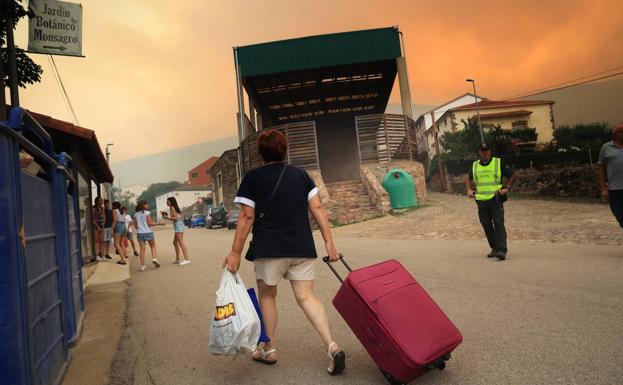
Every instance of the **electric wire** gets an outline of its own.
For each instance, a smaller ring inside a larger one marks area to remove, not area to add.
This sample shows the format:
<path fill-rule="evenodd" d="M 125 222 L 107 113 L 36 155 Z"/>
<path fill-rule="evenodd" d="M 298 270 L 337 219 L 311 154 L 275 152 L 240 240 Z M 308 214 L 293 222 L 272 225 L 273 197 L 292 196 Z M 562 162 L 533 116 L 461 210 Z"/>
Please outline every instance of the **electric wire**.
<path fill-rule="evenodd" d="M 70 112 L 76 125 L 80 125 L 79 121 L 76 114 L 70 99 L 63 82 L 59 71 L 54 59 L 52 55 L 49 55 L 48 57 L 51 63 L 56 76 L 57 82 L 59 85 L 63 94 Z"/>
<path fill-rule="evenodd" d="M 553 91 L 575 86 L 585 84 L 604 79 L 617 76 L 623 74 L 623 72 L 620 72 L 601 77 L 590 79 L 590 78 L 610 72 L 621 69 L 623 68 L 623 66 L 619 66 L 614 68 L 578 78 L 561 83 L 556 84 L 534 90 L 530 91 L 523 92 L 519 94 L 514 95 L 510 97 L 504 98 L 504 100 L 511 100 L 523 97 L 534 95 L 540 93 Z M 579 82 L 579 80 L 589 79 L 588 80 Z"/>

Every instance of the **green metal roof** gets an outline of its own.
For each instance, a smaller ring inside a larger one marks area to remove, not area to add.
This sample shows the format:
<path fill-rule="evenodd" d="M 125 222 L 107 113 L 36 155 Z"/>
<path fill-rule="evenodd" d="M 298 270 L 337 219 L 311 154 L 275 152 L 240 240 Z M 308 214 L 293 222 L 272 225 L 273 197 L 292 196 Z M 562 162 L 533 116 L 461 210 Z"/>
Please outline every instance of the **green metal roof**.
<path fill-rule="evenodd" d="M 399 32 L 396 27 L 383 28 L 306 37 L 258 44 L 234 48 L 237 52 L 241 75 L 245 77 L 297 71 L 319 68 L 394 59 L 401 56 L 401 49 Z"/>

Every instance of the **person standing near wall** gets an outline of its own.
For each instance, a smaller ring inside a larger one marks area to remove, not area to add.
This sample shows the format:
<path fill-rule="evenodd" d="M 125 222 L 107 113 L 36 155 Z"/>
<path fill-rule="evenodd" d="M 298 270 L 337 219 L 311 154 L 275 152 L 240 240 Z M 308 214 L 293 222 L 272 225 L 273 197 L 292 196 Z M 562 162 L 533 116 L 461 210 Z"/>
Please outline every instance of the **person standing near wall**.
<path fill-rule="evenodd" d="M 127 264 L 126 260 L 127 258 L 126 252 L 126 248 L 125 244 L 127 239 L 127 226 L 125 222 L 125 215 L 121 215 L 121 206 L 120 202 L 116 201 L 113 204 L 113 225 L 112 223 L 114 241 L 114 245 L 121 259 L 116 263 L 123 265 Z"/>
<path fill-rule="evenodd" d="M 93 207 L 91 208 L 92 212 L 91 219 L 92 217 L 93 237 L 93 241 L 95 249 L 95 256 L 91 260 L 91 262 L 98 261 L 106 261 L 106 258 L 104 258 L 105 251 L 104 242 L 104 227 L 105 221 L 104 214 L 104 210 L 102 206 L 102 197 L 95 197 Z"/>
<path fill-rule="evenodd" d="M 598 174 L 602 197 L 609 202 L 611 211 L 621 227 L 623 227 L 623 123 L 620 123 L 613 128 L 613 140 L 604 144 L 600 151 L 598 163 Z"/>
<path fill-rule="evenodd" d="M 111 204 L 109 200 L 104 200 L 104 222 L 103 237 L 104 242 L 105 258 L 109 260 L 113 258 L 109 256 L 110 244 L 113 238 L 113 231 L 112 227 L 113 221 L 113 212 L 111 208 Z"/>
<path fill-rule="evenodd" d="M 487 143 L 482 143 L 478 150 L 479 160 L 474 161 L 465 181 L 468 197 L 476 199 L 479 218 L 485 232 L 491 251 L 486 257 L 491 258 L 496 258 L 501 261 L 506 259 L 507 249 L 507 235 L 504 223 L 504 209 L 503 204 L 506 200 L 515 176 L 514 171 L 504 162 L 500 158 L 492 157 L 491 150 Z M 507 178 L 506 185 L 502 183 L 503 177 Z M 476 185 L 475 191 L 472 185 L 473 180 Z"/>

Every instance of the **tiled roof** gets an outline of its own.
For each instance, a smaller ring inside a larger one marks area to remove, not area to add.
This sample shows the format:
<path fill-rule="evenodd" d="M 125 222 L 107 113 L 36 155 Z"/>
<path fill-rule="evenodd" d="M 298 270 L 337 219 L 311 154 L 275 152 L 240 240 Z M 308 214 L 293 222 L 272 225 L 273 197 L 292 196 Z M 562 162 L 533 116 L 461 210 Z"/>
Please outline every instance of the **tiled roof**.
<path fill-rule="evenodd" d="M 527 116 L 533 113 L 532 111 L 524 110 L 514 110 L 516 111 L 498 112 L 496 113 L 480 114 L 480 116 L 482 120 L 491 119 L 508 118 L 513 117 L 520 117 Z"/>
<path fill-rule="evenodd" d="M 198 165 L 189 171 L 187 172 L 191 173 L 200 171 L 205 170 L 209 170 L 219 158 L 220 157 L 212 156 L 207 160 Z"/>
<path fill-rule="evenodd" d="M 114 178 L 97 139 L 95 132 L 92 130 L 78 126 L 68 122 L 60 120 L 41 114 L 30 111 L 29 112 L 33 117 L 44 129 L 48 130 L 54 141 L 58 144 L 61 142 L 66 143 L 79 152 L 88 164 L 97 182 L 101 183 L 105 182 L 112 183 Z"/>
<path fill-rule="evenodd" d="M 504 100 L 498 101 L 485 99 L 477 103 L 473 103 L 466 105 L 458 107 L 452 109 L 452 111 L 459 111 L 474 110 L 477 106 L 481 109 L 506 108 L 509 107 L 518 107 L 539 105 L 550 104 L 554 104 L 554 101 L 550 100 Z"/>

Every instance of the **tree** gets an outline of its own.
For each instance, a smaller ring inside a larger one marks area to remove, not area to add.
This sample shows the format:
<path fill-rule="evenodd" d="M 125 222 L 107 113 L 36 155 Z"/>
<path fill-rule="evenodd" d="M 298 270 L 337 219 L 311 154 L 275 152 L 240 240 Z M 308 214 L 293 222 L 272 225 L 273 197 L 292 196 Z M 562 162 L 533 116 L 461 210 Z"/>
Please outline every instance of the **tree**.
<path fill-rule="evenodd" d="M 136 205 L 136 196 L 134 193 L 127 191 L 123 191 L 113 185 L 112 189 L 112 197 L 113 201 L 119 201 L 122 207 L 126 207 L 130 213 L 133 212 Z"/>
<path fill-rule="evenodd" d="M 454 160 L 465 160 L 475 158 L 476 151 L 481 142 L 479 127 L 476 119 L 471 118 L 467 121 L 463 121 L 464 129 L 454 132 L 448 132 L 443 134 L 440 138 L 440 142 L 443 147 L 444 151 L 442 158 Z M 528 128 L 513 130 L 502 129 L 501 125 L 497 125 L 483 134 L 485 142 L 491 146 L 493 155 L 503 157 L 515 155 L 519 150 L 519 143 L 526 142 L 533 142 L 537 140 L 536 128 Z"/>
<path fill-rule="evenodd" d="M 139 201 L 143 200 L 147 201 L 153 213 L 155 214 L 156 204 L 156 197 L 173 190 L 181 185 L 181 183 L 176 181 L 171 181 L 164 183 L 155 183 L 150 185 L 138 198 Z"/>
<path fill-rule="evenodd" d="M 572 126 L 560 126 L 554 130 L 554 141 L 556 150 L 564 151 L 590 150 L 594 152 L 598 152 L 603 144 L 608 141 L 612 140 L 612 128 L 605 122 L 599 123 L 579 124 Z"/>
<path fill-rule="evenodd" d="M 2 66 L 0 70 L 2 70 L 1 78 L 5 87 L 0 87 L 3 91 L 8 83 L 9 68 L 8 51 L 6 47 L 6 18 L 11 16 L 14 30 L 19 20 L 26 16 L 30 18 L 34 17 L 33 12 L 22 5 L 23 0 L 0 0 L 0 44 L 2 47 L 0 50 L 0 58 L 2 61 Z M 42 67 L 36 63 L 28 56 L 24 50 L 16 46 L 15 49 L 16 54 L 17 76 L 17 82 L 20 87 L 25 88 L 27 84 L 33 84 L 41 81 Z M 4 112 L 6 103 L 5 98 L 5 92 L 0 92 L 0 111 Z"/>

